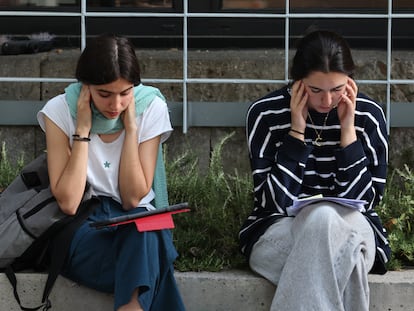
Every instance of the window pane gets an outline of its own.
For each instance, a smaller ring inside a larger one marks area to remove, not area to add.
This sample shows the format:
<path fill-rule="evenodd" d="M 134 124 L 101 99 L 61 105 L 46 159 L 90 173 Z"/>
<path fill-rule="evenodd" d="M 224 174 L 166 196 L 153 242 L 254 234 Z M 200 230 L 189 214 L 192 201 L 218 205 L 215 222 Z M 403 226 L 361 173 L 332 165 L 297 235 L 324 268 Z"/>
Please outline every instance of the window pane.
<path fill-rule="evenodd" d="M 117 0 L 91 0 L 87 1 L 88 6 L 93 7 L 121 7 L 119 8 L 125 7 L 148 8 L 172 8 L 172 0 Z"/>
<path fill-rule="evenodd" d="M 49 41 L 49 40 L 53 43 L 53 47 L 80 47 L 80 30 L 81 28 L 80 19 L 76 17 L 62 17 L 26 16 L 24 17 L 4 16 L 0 18 L 0 29 L 7 29 L 7 35 L 4 36 L 3 40 L 8 41 L 34 39 L 32 40 Z M 40 46 L 44 46 L 43 42 Z M 13 27 L 8 26 L 13 24 Z"/>
<path fill-rule="evenodd" d="M 361 8 L 378 9 L 386 9 L 388 1 L 386 0 L 347 0 L 349 1 L 334 0 L 327 1 L 321 0 L 310 0 L 306 1 L 296 0 L 291 0 L 289 5 L 293 8 L 325 8 L 334 9 L 338 8 L 357 9 Z M 360 13 L 365 13 L 361 11 Z"/>
<path fill-rule="evenodd" d="M 88 0 L 86 4 L 90 7 L 126 7 L 149 8 L 172 8 L 172 0 Z M 80 0 L 7 0 L 0 0 L 0 7 L 28 7 L 26 8 L 35 7 L 53 7 L 76 6 L 80 6 Z"/>
<path fill-rule="evenodd" d="M 411 13 L 414 8 L 414 2 L 411 0 L 394 0 L 393 3 L 394 10 L 395 9 L 411 9 Z"/>
<path fill-rule="evenodd" d="M 388 0 L 350 0 L 346 1 L 342 0 L 332 0 L 328 1 L 324 0 L 290 0 L 290 8 L 295 9 L 327 8 L 333 9 L 338 8 L 357 9 L 361 8 L 378 9 L 387 9 L 388 5 Z M 225 9 L 284 9 L 286 1 L 284 0 L 223 0 L 222 8 Z M 414 4 L 412 0 L 394 0 L 394 8 L 413 8 Z"/>
<path fill-rule="evenodd" d="M 34 7 L 49 7 L 66 6 L 70 6 L 79 5 L 79 1 L 75 0 L 8 0 L 10 1 L 4 0 L 0 0 L 0 6 L 5 7 L 14 7 L 19 6 L 27 8 Z"/>
<path fill-rule="evenodd" d="M 223 0 L 222 4 L 223 2 L 222 8 L 225 9 L 264 9 L 268 8 L 272 9 L 279 8 L 284 8 L 285 6 L 285 0 Z"/>

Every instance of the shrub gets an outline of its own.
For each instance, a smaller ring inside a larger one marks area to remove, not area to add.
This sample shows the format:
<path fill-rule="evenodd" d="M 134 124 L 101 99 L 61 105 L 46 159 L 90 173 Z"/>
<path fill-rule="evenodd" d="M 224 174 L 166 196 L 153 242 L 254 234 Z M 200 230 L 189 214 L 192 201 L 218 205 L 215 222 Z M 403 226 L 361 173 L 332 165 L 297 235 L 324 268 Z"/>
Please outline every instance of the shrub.
<path fill-rule="evenodd" d="M 197 159 L 189 152 L 166 164 L 169 189 L 169 195 L 170 203 L 189 202 L 192 212 L 175 216 L 176 227 L 173 232 L 176 247 L 180 255 L 176 263 L 176 269 L 183 271 L 199 271 L 203 270 L 216 271 L 228 268 L 242 267 L 246 262 L 238 250 L 238 232 L 243 222 L 252 208 L 252 184 L 249 176 L 240 176 L 236 169 L 232 175 L 223 173 L 221 153 L 223 145 L 235 133 L 231 133 L 222 139 L 214 148 L 212 152 L 208 172 L 204 174 L 199 174 L 197 166 Z"/>
<path fill-rule="evenodd" d="M 17 163 L 13 164 L 10 162 L 5 144 L 5 142 L 3 142 L 1 147 L 0 156 L 0 192 L 11 183 L 20 172 L 24 165 L 24 154 L 22 153 L 20 157 L 17 159 Z"/>
<path fill-rule="evenodd" d="M 224 174 L 221 162 L 221 151 L 223 146 L 232 134 L 223 139 L 213 150 L 210 166 L 206 175 L 202 176 L 197 169 L 197 159 L 189 152 L 168 163 L 166 161 L 170 200 L 174 203 L 188 201 L 193 209 L 192 213 L 181 214 L 175 217 L 176 227 L 174 231 L 175 243 L 180 254 L 176 264 L 177 269 L 183 271 L 198 271 L 202 270 L 215 271 L 223 269 L 245 267 L 245 262 L 238 251 L 238 241 L 237 234 L 242 223 L 250 212 L 253 205 L 252 183 L 250 175 L 240 176 L 236 170 L 234 174 Z M 392 258 L 388 266 L 391 271 L 406 266 L 414 266 L 414 173 L 406 165 L 403 170 L 392 169 L 387 181 L 384 197 L 377 210 L 389 234 L 390 243 L 393 253 Z"/>
<path fill-rule="evenodd" d="M 388 179 L 383 199 L 377 209 L 380 216 L 389 234 L 389 239 L 393 254 L 392 259 L 389 264 L 389 269 L 398 269 L 408 265 L 413 267 L 414 263 L 414 202 L 414 173 L 406 164 L 403 169 L 396 169 L 392 170 Z"/>
<path fill-rule="evenodd" d="M 231 133 L 223 138 L 214 148 L 211 155 L 209 168 L 206 174 L 200 174 L 197 165 L 197 158 L 189 152 L 179 156 L 174 161 L 166 161 L 166 165 L 170 203 L 188 202 L 193 212 L 174 215 L 176 226 L 173 232 L 176 247 L 180 255 L 176 263 L 177 270 L 184 271 L 217 271 L 234 268 L 247 268 L 245 260 L 239 251 L 237 234 L 242 224 L 252 209 L 253 203 L 253 186 L 250 174 L 241 175 L 235 170 L 233 174 L 224 173 L 221 154 L 224 145 L 235 133 Z M 391 169 L 387 182 L 383 199 L 377 209 L 379 215 L 388 231 L 393 255 L 388 267 L 391 270 L 414 265 L 414 172 L 406 165 L 403 169 Z M 6 187 L 18 175 L 25 163 L 23 153 L 14 165 L 9 160 L 4 142 L 0 152 L 0 188 Z"/>

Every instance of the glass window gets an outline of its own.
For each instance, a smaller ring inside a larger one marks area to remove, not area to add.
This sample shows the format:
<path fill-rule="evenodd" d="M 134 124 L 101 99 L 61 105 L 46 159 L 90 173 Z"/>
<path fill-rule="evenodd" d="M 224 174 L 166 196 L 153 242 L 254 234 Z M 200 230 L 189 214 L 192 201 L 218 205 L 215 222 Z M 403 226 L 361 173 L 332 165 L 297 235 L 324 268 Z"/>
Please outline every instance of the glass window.
<path fill-rule="evenodd" d="M 55 7 L 64 5 L 66 6 L 70 6 L 77 5 L 79 1 L 73 0 L 60 0 L 62 1 L 56 0 L 10 0 L 8 1 L 4 0 L 0 0 L 0 6 L 5 7 L 23 7 L 27 8 L 40 7 Z"/>
<path fill-rule="evenodd" d="M 105 0 L 87 0 L 87 5 L 90 7 L 126 7 L 149 8 L 172 8 L 172 0 Z M 79 0 L 10 0 L 8 1 L 4 0 L 0 0 L 0 7 L 8 7 L 12 6 L 17 7 L 54 7 L 77 6 L 81 5 Z"/>
<path fill-rule="evenodd" d="M 90 1 L 86 1 L 89 7 L 115 7 L 124 8 L 128 7 L 145 8 L 172 8 L 172 0 L 132 0 L 128 1 L 116 0 L 94 0 Z"/>
<path fill-rule="evenodd" d="M 228 12 L 257 13 L 266 12 L 284 13 L 286 0 L 188 0 L 188 12 L 217 13 L 215 17 L 188 17 L 188 46 L 192 48 L 247 48 L 256 47 L 283 48 L 285 44 L 285 18 L 235 17 L 222 17 L 219 13 Z M 86 21 L 87 37 L 106 32 L 111 32 L 123 34 L 134 39 L 139 46 L 153 48 L 161 47 L 168 48 L 181 48 L 183 44 L 183 18 L 178 16 L 144 17 L 95 17 L 87 16 Z M 338 32 L 348 39 L 352 47 L 365 48 L 385 48 L 387 41 L 387 18 L 355 18 L 351 19 L 337 18 L 301 18 L 297 16 L 289 20 L 289 33 L 293 41 L 311 27 L 330 29 Z M 6 14 L 0 18 L 0 35 L 27 37 L 35 33 L 49 33 L 55 37 L 54 44 L 58 47 L 79 46 L 81 20 L 78 16 L 64 17 L 47 17 L 47 24 L 42 16 L 11 16 Z M 291 13 L 338 13 L 373 13 L 386 14 L 388 10 L 388 0 L 290 0 L 289 9 Z M 146 12 L 179 13 L 183 11 L 183 0 L 87 0 L 87 12 Z M 81 0 L 0 0 L 0 11 L 18 11 L 79 12 Z M 393 18 L 393 48 L 404 49 L 413 47 L 414 28 L 412 26 L 412 18 Z M 414 13 L 414 0 L 393 0 L 393 13 Z M 1 29 L 8 31 L 2 33 Z"/>
<path fill-rule="evenodd" d="M 411 0 L 393 0 L 393 9 L 397 11 L 398 13 L 399 9 L 407 10 L 410 10 L 411 8 L 411 13 L 414 8 L 414 2 Z"/>
<path fill-rule="evenodd" d="M 388 0 L 350 0 L 346 1 L 340 0 L 332 0 L 328 1 L 324 0 L 290 0 L 290 9 L 294 10 L 297 9 L 370 9 L 388 9 Z M 225 9 L 284 9 L 286 1 L 284 0 L 223 0 L 222 8 Z M 414 4 L 412 0 L 393 0 L 394 9 L 405 8 L 413 8 Z"/>

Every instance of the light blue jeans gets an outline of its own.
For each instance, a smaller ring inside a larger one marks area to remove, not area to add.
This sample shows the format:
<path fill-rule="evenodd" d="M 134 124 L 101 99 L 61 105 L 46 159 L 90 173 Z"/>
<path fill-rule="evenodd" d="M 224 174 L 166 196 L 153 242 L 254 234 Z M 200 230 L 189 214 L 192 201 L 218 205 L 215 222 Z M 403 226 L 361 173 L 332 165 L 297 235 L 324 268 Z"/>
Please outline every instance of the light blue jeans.
<path fill-rule="evenodd" d="M 295 217 L 284 217 L 267 229 L 253 247 L 249 262 L 251 269 L 278 286 L 271 307 L 271 311 L 369 311 L 369 298 L 368 273 L 374 263 L 375 255 L 375 240 L 372 228 L 361 213 L 332 203 L 319 203 L 305 208 Z"/>

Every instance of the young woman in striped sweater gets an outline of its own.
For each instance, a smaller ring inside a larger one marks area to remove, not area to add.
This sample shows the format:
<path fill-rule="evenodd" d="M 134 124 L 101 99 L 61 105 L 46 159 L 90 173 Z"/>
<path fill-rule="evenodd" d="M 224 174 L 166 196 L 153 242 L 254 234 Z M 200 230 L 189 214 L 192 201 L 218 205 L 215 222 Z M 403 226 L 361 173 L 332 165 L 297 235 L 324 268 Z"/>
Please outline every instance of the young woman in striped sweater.
<path fill-rule="evenodd" d="M 385 185 L 388 153 L 388 138 L 384 114 L 381 108 L 375 101 L 360 93 L 352 77 L 355 67 L 349 47 L 343 38 L 331 31 L 314 31 L 305 36 L 299 43 L 291 70 L 292 84 L 269 94 L 253 103 L 247 112 L 247 138 L 254 184 L 254 209 L 242 227 L 240 233 L 241 249 L 248 259 L 251 269 L 278 286 L 270 310 L 296 311 L 301 310 L 369 310 L 368 272 L 386 273 L 385 264 L 391 255 L 386 233 L 374 208 L 381 200 Z M 286 213 L 296 200 L 315 195 L 367 201 L 359 211 L 326 200 L 305 207 L 293 218 Z"/>

